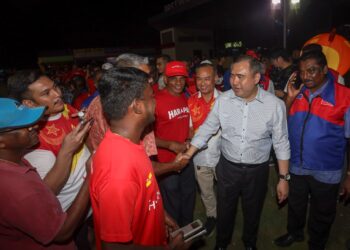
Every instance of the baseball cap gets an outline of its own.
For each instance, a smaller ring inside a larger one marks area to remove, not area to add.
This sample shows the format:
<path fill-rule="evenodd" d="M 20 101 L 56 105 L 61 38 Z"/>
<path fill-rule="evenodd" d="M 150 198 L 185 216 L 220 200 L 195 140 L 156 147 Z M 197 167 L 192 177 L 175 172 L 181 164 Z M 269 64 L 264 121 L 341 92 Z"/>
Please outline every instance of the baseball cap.
<path fill-rule="evenodd" d="M 101 69 L 106 71 L 112 68 L 113 68 L 113 64 L 108 62 L 107 62 L 103 64 L 102 64 L 101 68 L 103 68 Z"/>
<path fill-rule="evenodd" d="M 210 65 L 214 64 L 209 60 L 204 60 L 199 63 L 201 64 L 212 64 Z"/>
<path fill-rule="evenodd" d="M 259 57 L 257 53 L 253 50 L 247 50 L 246 53 L 246 55 L 250 56 L 258 60 L 259 60 Z"/>
<path fill-rule="evenodd" d="M 41 118 L 45 111 L 45 107 L 40 107 L 30 108 L 23 105 L 17 101 L 13 99 L 7 98 L 0 98 L 0 133 L 9 129 L 15 129 L 19 128 L 26 127 L 33 125 Z"/>
<path fill-rule="evenodd" d="M 188 77 L 188 73 L 187 70 L 186 65 L 184 62 L 178 61 L 173 61 L 168 63 L 167 62 L 165 69 L 165 74 L 167 77 L 178 76 L 184 76 Z"/>

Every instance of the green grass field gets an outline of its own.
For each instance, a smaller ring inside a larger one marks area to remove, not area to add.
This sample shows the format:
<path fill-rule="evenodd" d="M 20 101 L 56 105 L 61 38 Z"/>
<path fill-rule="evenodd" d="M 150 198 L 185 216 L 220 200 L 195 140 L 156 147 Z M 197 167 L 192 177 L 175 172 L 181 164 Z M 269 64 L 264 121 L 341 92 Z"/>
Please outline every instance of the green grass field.
<path fill-rule="evenodd" d="M 287 248 L 281 248 L 276 246 L 272 243 L 273 239 L 287 232 L 286 231 L 287 205 L 280 209 L 279 208 L 276 202 L 275 190 L 275 186 L 277 182 L 277 177 L 275 171 L 271 168 L 269 182 L 269 187 L 264 206 L 260 223 L 260 228 L 258 236 L 257 248 L 260 250 L 275 250 L 279 249 L 298 250 L 304 250 L 308 249 L 307 244 L 307 235 L 305 232 L 306 240 L 300 243 L 295 243 L 291 246 Z M 348 238 L 350 238 L 350 205 L 346 206 L 339 204 L 338 207 L 336 219 L 333 225 L 328 243 L 326 249 L 329 250 L 345 250 L 345 243 Z M 242 232 L 242 213 L 240 207 L 239 207 L 236 219 L 235 229 L 231 243 L 228 247 L 228 249 L 233 249 L 238 250 L 245 249 L 241 240 Z M 210 250 L 215 248 L 215 233 L 213 236 L 194 243 L 192 249 Z M 195 219 L 200 218 L 205 223 L 205 212 L 198 193 L 197 198 L 196 207 L 194 215 Z"/>

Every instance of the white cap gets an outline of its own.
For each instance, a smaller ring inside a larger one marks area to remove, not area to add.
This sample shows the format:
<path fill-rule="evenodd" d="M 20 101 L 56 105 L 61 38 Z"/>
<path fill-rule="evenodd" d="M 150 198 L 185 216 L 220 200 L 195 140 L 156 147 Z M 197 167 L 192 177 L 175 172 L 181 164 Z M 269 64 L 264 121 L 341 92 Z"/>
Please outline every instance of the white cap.
<path fill-rule="evenodd" d="M 199 63 L 201 64 L 214 64 L 209 60 L 204 60 Z"/>
<path fill-rule="evenodd" d="M 104 63 L 101 67 L 103 71 L 104 69 L 106 71 L 114 67 L 113 66 L 111 63 L 107 62 L 108 63 Z"/>

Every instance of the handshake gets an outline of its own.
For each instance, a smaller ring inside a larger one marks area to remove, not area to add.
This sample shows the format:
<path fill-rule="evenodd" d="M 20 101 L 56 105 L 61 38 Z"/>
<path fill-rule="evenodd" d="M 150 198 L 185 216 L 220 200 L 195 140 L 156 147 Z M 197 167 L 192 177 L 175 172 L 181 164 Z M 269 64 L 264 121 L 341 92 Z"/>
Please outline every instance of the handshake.
<path fill-rule="evenodd" d="M 189 161 L 191 158 L 191 156 L 185 153 L 178 153 L 173 163 L 174 163 L 174 164 L 177 168 L 174 169 L 174 171 L 176 171 L 180 173 L 183 168 L 188 165 Z"/>
<path fill-rule="evenodd" d="M 173 166 L 173 171 L 180 173 L 183 168 L 188 165 L 189 161 L 197 150 L 193 145 L 191 145 L 189 141 L 182 143 L 171 141 L 168 145 L 168 149 L 173 152 L 177 154 L 177 155 L 174 161 L 172 162 Z"/>

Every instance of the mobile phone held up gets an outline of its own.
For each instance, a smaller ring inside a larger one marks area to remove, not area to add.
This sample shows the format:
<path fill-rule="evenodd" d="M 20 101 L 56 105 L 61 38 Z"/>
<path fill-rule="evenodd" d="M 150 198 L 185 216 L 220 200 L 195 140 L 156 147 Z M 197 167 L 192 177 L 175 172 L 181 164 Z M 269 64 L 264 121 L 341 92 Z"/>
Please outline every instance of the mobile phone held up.
<path fill-rule="evenodd" d="M 292 84 L 295 89 L 299 89 L 302 83 L 302 78 L 301 80 L 299 71 L 295 71 L 290 77 L 291 78 L 287 81 L 292 81 Z"/>
<path fill-rule="evenodd" d="M 293 85 L 295 89 L 299 89 L 302 83 L 302 78 L 301 80 L 300 74 L 298 71 L 296 74 L 296 78 L 294 83 Z"/>
<path fill-rule="evenodd" d="M 183 227 L 178 229 L 175 231 L 171 233 L 171 237 L 175 237 L 180 231 L 183 233 L 184 241 L 187 242 L 195 239 L 205 234 L 206 234 L 206 230 L 203 226 L 202 222 L 198 219 Z"/>

